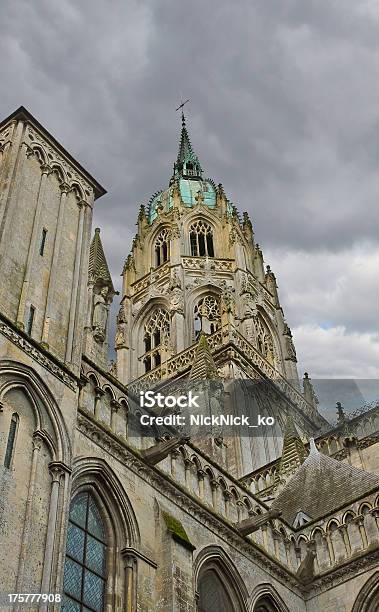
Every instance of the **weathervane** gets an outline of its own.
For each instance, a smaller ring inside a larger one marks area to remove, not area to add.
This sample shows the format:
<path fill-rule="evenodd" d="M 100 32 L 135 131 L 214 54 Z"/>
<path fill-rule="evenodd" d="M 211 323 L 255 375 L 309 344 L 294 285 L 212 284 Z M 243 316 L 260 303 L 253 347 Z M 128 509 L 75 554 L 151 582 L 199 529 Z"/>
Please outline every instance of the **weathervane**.
<path fill-rule="evenodd" d="M 185 100 L 187 101 L 181 103 L 176 110 L 177 111 L 183 108 L 186 103 L 189 102 L 189 99 Z"/>

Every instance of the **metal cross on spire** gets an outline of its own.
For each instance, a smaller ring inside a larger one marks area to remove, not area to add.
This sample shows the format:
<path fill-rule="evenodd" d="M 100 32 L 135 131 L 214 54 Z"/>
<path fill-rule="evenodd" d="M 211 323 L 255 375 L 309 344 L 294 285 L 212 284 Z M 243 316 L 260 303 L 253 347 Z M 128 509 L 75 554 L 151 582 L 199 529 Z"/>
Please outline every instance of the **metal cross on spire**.
<path fill-rule="evenodd" d="M 187 101 L 181 103 L 176 110 L 176 112 L 181 109 L 182 109 L 182 114 L 181 112 L 182 118 L 182 124 L 184 127 L 185 123 L 185 118 L 183 110 L 184 105 L 188 102 L 189 102 L 189 99 L 185 100 Z"/>
<path fill-rule="evenodd" d="M 176 110 L 177 111 L 183 108 L 186 103 L 189 102 L 189 99 L 185 100 L 187 101 L 181 103 Z"/>

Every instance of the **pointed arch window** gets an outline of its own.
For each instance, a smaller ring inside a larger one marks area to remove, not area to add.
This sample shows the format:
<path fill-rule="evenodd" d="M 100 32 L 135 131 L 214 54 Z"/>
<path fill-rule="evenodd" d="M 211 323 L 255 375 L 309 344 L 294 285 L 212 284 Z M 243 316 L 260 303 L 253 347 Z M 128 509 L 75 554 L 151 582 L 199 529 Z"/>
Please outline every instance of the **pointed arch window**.
<path fill-rule="evenodd" d="M 163 353 L 167 345 L 170 329 L 170 317 L 168 312 L 162 308 L 157 308 L 154 312 L 145 326 L 144 331 L 144 350 L 143 361 L 146 373 L 147 372 L 157 367 L 162 363 Z"/>
<path fill-rule="evenodd" d="M 199 612 L 220 612 L 221 610 L 224 612 L 235 612 L 235 608 L 228 592 L 218 575 L 214 570 L 210 569 L 204 573 L 199 582 Z"/>
<path fill-rule="evenodd" d="M 274 600 L 270 595 L 266 595 L 261 597 L 260 597 L 256 603 L 254 608 L 254 612 L 279 612 L 279 609 Z"/>
<path fill-rule="evenodd" d="M 202 220 L 198 220 L 190 226 L 190 236 L 191 256 L 205 256 L 214 257 L 213 231 L 210 225 Z"/>
<path fill-rule="evenodd" d="M 62 612 L 102 612 L 105 608 L 104 601 L 106 578 L 106 564 L 107 540 L 103 520 L 96 502 L 92 495 L 86 491 L 75 496 L 71 503 L 70 508 L 66 548 L 66 555 L 63 586 L 64 594 Z"/>
<path fill-rule="evenodd" d="M 170 256 L 170 233 L 168 229 L 163 229 L 158 236 L 155 242 L 155 263 L 156 267 L 157 267 L 169 260 Z"/>
<path fill-rule="evenodd" d="M 5 455 L 4 462 L 4 467 L 9 469 L 11 467 L 14 454 L 16 438 L 17 430 L 18 429 L 19 417 L 17 413 L 13 413 L 11 419 Z"/>
<path fill-rule="evenodd" d="M 207 334 L 213 334 L 220 326 L 220 302 L 218 298 L 212 295 L 206 295 L 195 305 L 194 312 L 194 321 L 195 339 L 198 340 L 202 331 Z"/>

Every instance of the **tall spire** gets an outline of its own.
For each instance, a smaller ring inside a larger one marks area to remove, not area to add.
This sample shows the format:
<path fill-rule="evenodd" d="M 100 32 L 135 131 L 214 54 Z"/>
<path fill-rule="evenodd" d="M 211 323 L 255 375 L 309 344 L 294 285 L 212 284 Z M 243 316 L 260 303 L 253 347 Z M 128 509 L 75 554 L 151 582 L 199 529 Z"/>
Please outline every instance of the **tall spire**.
<path fill-rule="evenodd" d="M 88 275 L 90 280 L 95 283 L 97 282 L 104 286 L 107 286 L 112 293 L 116 294 L 104 252 L 100 236 L 100 229 L 96 227 L 94 236 L 90 246 Z"/>
<path fill-rule="evenodd" d="M 198 178 L 202 178 L 202 169 L 198 157 L 193 151 L 187 129 L 185 116 L 183 110 L 181 115 L 182 123 L 181 134 L 177 159 L 176 163 L 174 165 L 174 177 Z"/>

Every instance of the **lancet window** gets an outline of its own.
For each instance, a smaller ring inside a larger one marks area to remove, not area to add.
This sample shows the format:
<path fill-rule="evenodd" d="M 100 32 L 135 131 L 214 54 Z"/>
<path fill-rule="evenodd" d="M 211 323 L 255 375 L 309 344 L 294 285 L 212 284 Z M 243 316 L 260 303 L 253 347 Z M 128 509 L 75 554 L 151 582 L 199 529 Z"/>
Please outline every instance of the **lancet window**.
<path fill-rule="evenodd" d="M 63 587 L 64 593 L 62 608 L 62 612 L 81 611 L 103 612 L 105 608 L 104 601 L 106 578 L 106 561 L 107 541 L 103 522 L 97 504 L 89 491 L 77 494 L 71 503 L 69 517 Z"/>
<path fill-rule="evenodd" d="M 144 350 L 143 361 L 146 372 L 159 366 L 163 360 L 163 353 L 166 348 L 170 329 L 170 319 L 169 314 L 164 308 L 157 308 L 154 312 L 145 326 L 144 331 Z"/>
<path fill-rule="evenodd" d="M 213 232 L 211 226 L 202 220 L 198 220 L 190 226 L 190 236 L 191 256 L 205 256 L 214 257 Z"/>

